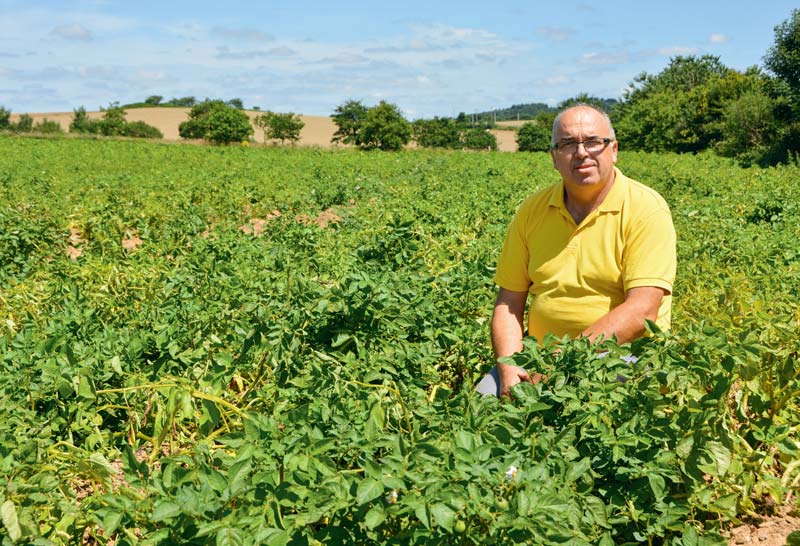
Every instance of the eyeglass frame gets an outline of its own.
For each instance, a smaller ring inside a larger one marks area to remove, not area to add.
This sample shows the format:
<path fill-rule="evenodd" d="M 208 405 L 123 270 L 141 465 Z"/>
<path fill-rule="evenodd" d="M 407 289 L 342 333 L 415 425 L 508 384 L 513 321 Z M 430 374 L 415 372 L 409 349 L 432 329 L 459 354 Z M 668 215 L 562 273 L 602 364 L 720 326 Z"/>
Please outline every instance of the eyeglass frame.
<path fill-rule="evenodd" d="M 594 154 L 602 153 L 608 145 L 616 140 L 615 139 L 608 137 L 601 138 L 594 137 L 583 140 L 575 141 L 567 141 L 560 143 L 556 143 L 550 148 L 559 153 L 566 154 L 572 154 L 577 153 L 578 145 L 584 144 L 585 153 Z M 590 152 L 586 149 L 585 142 L 602 141 L 603 145 L 602 148 L 594 152 Z M 561 145 L 568 146 L 574 146 L 574 150 L 568 152 L 561 149 Z"/>

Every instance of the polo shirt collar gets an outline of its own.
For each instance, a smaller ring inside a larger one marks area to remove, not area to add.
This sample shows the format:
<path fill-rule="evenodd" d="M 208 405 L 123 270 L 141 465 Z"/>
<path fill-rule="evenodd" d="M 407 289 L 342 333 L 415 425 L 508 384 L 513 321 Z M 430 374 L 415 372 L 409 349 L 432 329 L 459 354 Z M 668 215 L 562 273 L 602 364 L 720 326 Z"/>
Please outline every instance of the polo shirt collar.
<path fill-rule="evenodd" d="M 599 205 L 597 210 L 601 212 L 617 212 L 621 210 L 623 206 L 625 196 L 629 182 L 628 178 L 614 165 L 615 179 L 612 188 L 601 204 Z"/>

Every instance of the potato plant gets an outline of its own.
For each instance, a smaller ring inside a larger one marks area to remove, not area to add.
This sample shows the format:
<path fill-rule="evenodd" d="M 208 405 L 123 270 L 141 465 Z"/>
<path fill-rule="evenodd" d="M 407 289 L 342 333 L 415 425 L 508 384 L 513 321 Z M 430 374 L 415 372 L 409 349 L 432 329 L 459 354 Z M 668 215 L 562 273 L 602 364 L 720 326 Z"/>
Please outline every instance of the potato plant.
<path fill-rule="evenodd" d="M 747 170 L 715 157 L 621 153 L 621 169 L 662 192 L 672 209 L 678 235 L 679 271 L 675 288 L 673 329 L 626 346 L 591 346 L 583 340 L 530 340 L 514 361 L 547 374 L 547 383 L 516 387 L 512 403 L 476 396 L 471 387 L 492 364 L 487 330 L 494 294 L 492 271 L 513 209 L 530 192 L 556 180 L 548 155 L 410 151 L 397 154 L 291 149 L 212 148 L 151 143 L 0 137 L 0 435 L 0 539 L 3 544 L 555 544 L 726 544 L 725 528 L 745 516 L 771 511 L 793 498 L 799 484 L 797 359 L 800 336 L 797 166 Z"/>

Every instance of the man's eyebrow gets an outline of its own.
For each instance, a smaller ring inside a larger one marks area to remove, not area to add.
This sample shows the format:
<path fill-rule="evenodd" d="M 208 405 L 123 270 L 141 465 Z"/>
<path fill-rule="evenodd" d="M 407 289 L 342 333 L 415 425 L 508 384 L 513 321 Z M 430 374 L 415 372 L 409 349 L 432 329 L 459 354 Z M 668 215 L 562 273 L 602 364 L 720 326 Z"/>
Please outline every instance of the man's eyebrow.
<path fill-rule="evenodd" d="M 557 140 L 560 142 L 574 142 L 578 140 L 578 139 L 571 137 L 564 137 Z M 598 135 L 594 134 L 591 135 L 587 135 L 584 140 L 599 139 L 605 138 Z"/>

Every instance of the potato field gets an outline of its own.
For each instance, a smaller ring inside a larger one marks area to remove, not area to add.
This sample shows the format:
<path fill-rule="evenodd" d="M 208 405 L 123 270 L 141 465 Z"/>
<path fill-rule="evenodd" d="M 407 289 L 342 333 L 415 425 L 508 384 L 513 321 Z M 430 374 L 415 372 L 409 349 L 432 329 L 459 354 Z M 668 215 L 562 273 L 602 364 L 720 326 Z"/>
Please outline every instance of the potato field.
<path fill-rule="evenodd" d="M 670 205 L 679 238 L 672 332 L 658 332 L 627 347 L 592 347 L 584 340 L 532 340 L 514 360 L 549 376 L 545 384 L 517 386 L 513 403 L 475 395 L 472 385 L 493 365 L 488 330 L 496 289 L 491 278 L 508 223 L 524 196 L 559 179 L 547 154 L 410 151 L 391 153 L 284 148 L 212 147 L 147 142 L 0 137 L 0 544 L 9 544 L 426 545 L 614 545 L 618 544 L 725 545 L 730 524 L 793 503 L 800 483 L 800 369 L 800 166 L 745 169 L 717 156 L 627 153 L 622 141 L 619 166 L 627 175 L 657 189 Z M 632 351 L 635 364 L 618 358 Z"/>

